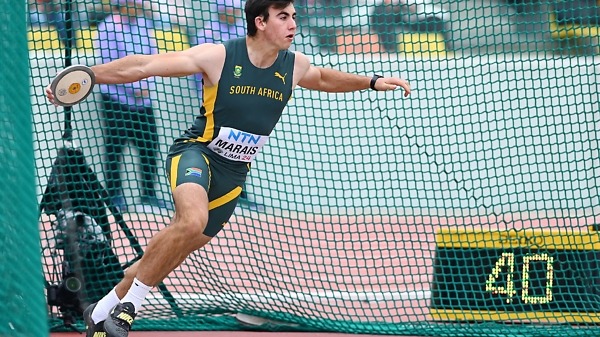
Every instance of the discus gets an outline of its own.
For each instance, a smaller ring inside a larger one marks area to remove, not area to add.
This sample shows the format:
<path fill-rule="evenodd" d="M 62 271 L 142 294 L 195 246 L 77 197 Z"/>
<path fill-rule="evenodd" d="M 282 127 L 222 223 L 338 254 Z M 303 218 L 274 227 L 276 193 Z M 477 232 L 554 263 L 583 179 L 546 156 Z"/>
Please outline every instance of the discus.
<path fill-rule="evenodd" d="M 71 106 L 79 103 L 85 99 L 92 91 L 95 81 L 95 76 L 93 72 L 89 67 L 82 65 L 73 65 L 64 69 L 58 73 L 51 83 L 50 88 L 54 94 L 54 103 L 61 106 Z"/>

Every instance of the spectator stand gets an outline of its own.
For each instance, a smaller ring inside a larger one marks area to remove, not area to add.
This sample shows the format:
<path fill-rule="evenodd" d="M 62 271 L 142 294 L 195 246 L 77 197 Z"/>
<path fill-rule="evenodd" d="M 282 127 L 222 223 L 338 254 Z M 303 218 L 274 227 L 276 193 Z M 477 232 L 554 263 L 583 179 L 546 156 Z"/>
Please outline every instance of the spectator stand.
<path fill-rule="evenodd" d="M 188 27 L 193 27 L 196 19 L 189 19 L 193 16 L 183 8 L 189 8 L 178 4 L 169 2 L 173 0 L 161 0 L 148 4 L 148 16 L 154 20 L 154 33 L 157 40 L 159 50 L 163 52 L 181 50 L 189 48 Z M 86 4 L 77 4 L 73 22 L 74 23 L 75 47 L 78 52 L 93 54 L 94 42 L 97 34 L 96 24 L 112 11 L 107 1 L 97 2 Z M 30 12 L 30 23 L 28 33 L 28 44 L 29 50 L 60 50 L 62 46 L 56 29 L 47 23 L 43 14 L 38 13 L 35 5 L 31 4 L 29 8 Z M 197 18 L 202 23 L 202 17 Z"/>
<path fill-rule="evenodd" d="M 549 21 L 551 36 L 557 41 L 559 49 L 565 54 L 579 56 L 591 56 L 599 54 L 600 11 L 600 7 L 597 1 L 593 0 L 560 0 L 550 7 L 549 14 Z"/>
<path fill-rule="evenodd" d="M 451 44 L 452 40 L 452 28 L 450 24 L 450 14 L 445 8 L 428 0 L 379 0 L 370 11 L 370 22 L 371 28 L 378 36 L 381 48 L 387 52 L 398 52 L 415 57 L 445 57 L 448 51 L 452 50 Z"/>

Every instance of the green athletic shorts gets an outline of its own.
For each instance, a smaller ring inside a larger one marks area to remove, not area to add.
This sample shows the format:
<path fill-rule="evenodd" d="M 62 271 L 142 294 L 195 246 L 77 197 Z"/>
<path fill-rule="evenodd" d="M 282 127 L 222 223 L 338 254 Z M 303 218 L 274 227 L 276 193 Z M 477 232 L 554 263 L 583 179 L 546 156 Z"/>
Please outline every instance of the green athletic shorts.
<path fill-rule="evenodd" d="M 207 236 L 214 237 L 229 220 L 235 209 L 250 167 L 248 163 L 231 161 L 221 157 L 210 150 L 204 144 L 191 141 L 179 142 L 172 145 L 166 160 L 166 172 L 172 190 L 181 184 L 190 182 L 198 184 L 204 187 L 208 194 L 209 206 L 208 222 L 204 232 Z"/>

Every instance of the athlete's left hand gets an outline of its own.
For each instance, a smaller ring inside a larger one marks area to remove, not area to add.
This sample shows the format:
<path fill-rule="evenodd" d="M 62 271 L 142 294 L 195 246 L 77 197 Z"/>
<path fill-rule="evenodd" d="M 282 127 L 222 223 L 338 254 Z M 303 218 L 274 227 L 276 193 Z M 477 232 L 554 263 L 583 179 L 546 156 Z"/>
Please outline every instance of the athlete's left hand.
<path fill-rule="evenodd" d="M 404 96 L 406 97 L 411 94 L 411 89 L 409 84 L 406 80 L 398 78 L 392 77 L 386 78 L 388 77 L 382 77 L 376 81 L 374 86 L 377 91 L 385 91 L 394 90 L 400 87 L 404 89 Z"/>

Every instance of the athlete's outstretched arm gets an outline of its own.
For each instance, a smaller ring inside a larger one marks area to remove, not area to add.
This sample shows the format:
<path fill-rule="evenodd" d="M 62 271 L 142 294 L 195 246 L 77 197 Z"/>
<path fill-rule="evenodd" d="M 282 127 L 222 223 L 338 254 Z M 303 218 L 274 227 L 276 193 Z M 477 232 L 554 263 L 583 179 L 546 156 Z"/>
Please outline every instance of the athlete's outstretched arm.
<path fill-rule="evenodd" d="M 299 75 L 298 85 L 305 88 L 327 92 L 348 92 L 360 90 L 370 89 L 371 77 L 352 74 L 332 69 L 317 67 L 313 66 L 304 54 L 296 52 L 296 63 L 295 74 Z M 394 90 L 399 87 L 403 88 L 405 92 L 404 96 L 410 95 L 410 87 L 407 81 L 399 78 L 391 77 L 381 77 L 375 83 L 375 90 L 382 91 Z"/>
<path fill-rule="evenodd" d="M 178 77 L 190 75 L 197 73 L 203 73 L 210 59 L 215 57 L 215 53 L 222 47 L 212 44 L 203 44 L 181 51 L 149 55 L 130 55 L 108 63 L 92 66 L 91 68 L 95 74 L 96 82 L 100 84 L 117 84 L 134 82 L 146 78 L 154 76 L 169 77 Z"/>

